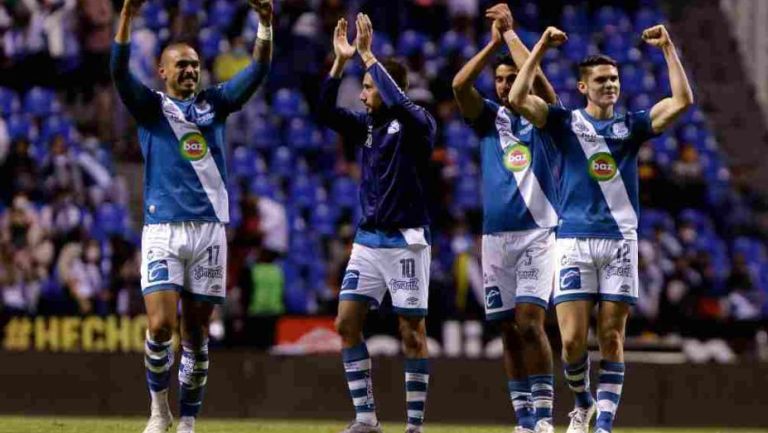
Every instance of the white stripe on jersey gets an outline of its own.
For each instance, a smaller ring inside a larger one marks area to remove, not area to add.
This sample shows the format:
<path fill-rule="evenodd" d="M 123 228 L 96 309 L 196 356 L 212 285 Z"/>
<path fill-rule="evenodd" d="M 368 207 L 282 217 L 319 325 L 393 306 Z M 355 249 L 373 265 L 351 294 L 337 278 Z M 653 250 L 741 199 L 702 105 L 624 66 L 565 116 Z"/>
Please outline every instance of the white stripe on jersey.
<path fill-rule="evenodd" d="M 612 179 L 605 181 L 596 181 L 601 189 L 609 209 L 620 230 L 624 239 L 633 240 L 637 239 L 636 229 L 638 225 L 638 219 L 617 164 L 616 173 Z M 571 126 L 572 132 L 578 140 L 588 161 L 596 153 L 611 153 L 604 137 L 597 135 L 594 125 L 585 119 L 579 110 L 572 110 Z M 588 137 L 577 131 L 586 131 Z"/>
<path fill-rule="evenodd" d="M 217 218 L 222 223 L 229 223 L 229 206 L 228 193 L 221 174 L 209 149 L 201 159 L 194 161 L 189 161 L 203 187 L 207 197 L 211 203 Z M 165 94 L 158 92 L 162 97 L 162 107 L 163 113 L 174 133 L 179 141 L 187 134 L 191 133 L 202 134 L 197 125 L 191 122 L 187 121 L 184 115 L 178 106 Z"/>
<path fill-rule="evenodd" d="M 558 223 L 558 218 L 557 213 L 544 192 L 533 170 L 533 161 L 530 161 L 526 169 L 519 171 L 513 172 L 519 192 L 536 224 L 542 228 L 556 227 Z M 508 147 L 515 145 L 520 141 L 514 134 L 511 127 L 511 120 L 505 111 L 504 107 L 502 106 L 498 108 L 495 124 L 496 128 L 499 135 L 502 153 L 504 153 Z"/>

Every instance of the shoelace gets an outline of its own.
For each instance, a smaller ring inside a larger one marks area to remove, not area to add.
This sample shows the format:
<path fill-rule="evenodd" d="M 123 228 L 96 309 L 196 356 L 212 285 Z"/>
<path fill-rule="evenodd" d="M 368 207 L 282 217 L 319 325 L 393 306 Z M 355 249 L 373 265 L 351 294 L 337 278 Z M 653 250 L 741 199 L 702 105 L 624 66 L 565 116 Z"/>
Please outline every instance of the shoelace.
<path fill-rule="evenodd" d="M 584 424 L 587 410 L 583 409 L 577 409 L 579 408 L 575 409 L 569 413 L 569 417 L 571 418 L 572 422 L 582 425 Z"/>

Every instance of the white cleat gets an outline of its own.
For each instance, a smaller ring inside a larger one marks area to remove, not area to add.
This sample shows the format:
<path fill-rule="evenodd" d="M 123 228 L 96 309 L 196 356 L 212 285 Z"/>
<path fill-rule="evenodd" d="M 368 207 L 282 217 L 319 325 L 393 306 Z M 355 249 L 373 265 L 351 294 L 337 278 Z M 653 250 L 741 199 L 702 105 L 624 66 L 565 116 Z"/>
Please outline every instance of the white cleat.
<path fill-rule="evenodd" d="M 195 423 L 195 418 L 190 416 L 184 416 L 179 419 L 179 423 L 177 429 L 177 433 L 194 433 Z"/>
<path fill-rule="evenodd" d="M 514 433 L 534 433 L 534 431 L 530 429 L 520 426 L 516 426 L 514 429 Z"/>
<path fill-rule="evenodd" d="M 568 414 L 571 419 L 567 432 L 568 433 L 588 433 L 590 423 L 596 411 L 596 405 L 594 404 L 588 408 L 583 408 L 577 407 Z"/>
<path fill-rule="evenodd" d="M 594 432 L 597 433 L 611 433 L 607 431 L 608 430 L 602 429 L 598 429 Z"/>
<path fill-rule="evenodd" d="M 551 420 L 547 419 L 542 419 L 537 422 L 535 426 L 534 433 L 554 433 L 555 431 L 553 425 L 551 424 Z"/>
<path fill-rule="evenodd" d="M 152 394 L 151 411 L 150 417 L 143 433 L 164 433 L 170 430 L 173 423 L 173 417 L 168 402 L 168 391 L 166 390 Z"/>
<path fill-rule="evenodd" d="M 143 432 L 144 433 L 164 433 L 170 430 L 173 422 L 173 418 L 170 410 L 166 411 L 154 411 L 154 409 Z"/>

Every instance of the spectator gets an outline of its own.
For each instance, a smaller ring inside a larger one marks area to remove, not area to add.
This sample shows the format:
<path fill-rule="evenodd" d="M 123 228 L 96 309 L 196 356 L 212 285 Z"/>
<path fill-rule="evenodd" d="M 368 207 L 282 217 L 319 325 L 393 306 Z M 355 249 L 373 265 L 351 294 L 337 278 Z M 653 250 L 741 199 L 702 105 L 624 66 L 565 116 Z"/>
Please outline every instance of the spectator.
<path fill-rule="evenodd" d="M 737 254 L 734 259 L 731 272 L 726 281 L 726 289 L 728 293 L 729 312 L 731 317 L 735 320 L 739 321 L 752 320 L 759 320 L 761 312 L 761 294 L 755 286 L 746 260 L 743 254 Z"/>
<path fill-rule="evenodd" d="M 83 202 L 83 192 L 84 188 L 83 183 L 82 172 L 67 144 L 66 139 L 61 135 L 56 135 L 51 140 L 49 152 L 42 163 L 41 174 L 46 191 L 50 192 L 58 190 L 70 190 L 74 195 L 75 200 L 79 203 Z"/>

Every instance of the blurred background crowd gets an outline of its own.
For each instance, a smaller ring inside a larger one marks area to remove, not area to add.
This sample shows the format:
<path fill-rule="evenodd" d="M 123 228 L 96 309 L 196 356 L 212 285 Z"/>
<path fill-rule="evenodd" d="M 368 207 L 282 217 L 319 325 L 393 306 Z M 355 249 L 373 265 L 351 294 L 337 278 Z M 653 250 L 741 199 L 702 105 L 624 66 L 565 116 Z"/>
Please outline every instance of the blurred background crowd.
<path fill-rule="evenodd" d="M 317 126 L 313 117 L 318 91 L 332 60 L 331 34 L 337 18 L 365 11 L 374 23 L 374 51 L 379 57 L 398 56 L 410 67 L 408 95 L 436 115 L 440 135 L 432 159 L 433 262 L 430 289 L 430 328 L 438 330 L 442 319 L 482 319 L 482 277 L 480 265 L 481 201 L 478 140 L 460 117 L 450 88 L 454 74 L 489 38 L 489 26 L 481 12 L 496 0 L 284 0 L 276 2 L 274 63 L 267 84 L 228 124 L 230 205 L 232 215 L 227 302 L 218 314 L 235 342 L 258 340 L 260 319 L 284 315 L 333 315 L 358 216 L 356 153 L 335 134 Z M 10 0 L 0 4 L 0 310 L 5 313 L 35 315 L 142 314 L 138 246 L 141 227 L 141 157 L 134 123 L 115 95 L 107 68 L 119 0 Z M 768 199 L 752 188 L 739 167 L 730 166 L 704 111 L 695 108 L 665 134 L 642 145 L 639 155 L 641 188 L 640 299 L 632 318 L 629 334 L 646 336 L 691 335 L 751 339 L 768 318 L 768 255 L 766 248 Z M 622 110 L 646 109 L 670 91 L 662 52 L 641 44 L 640 31 L 666 19 L 655 0 L 546 2 L 523 0 L 511 4 L 519 36 L 531 47 L 546 24 L 555 24 L 570 34 L 566 48 L 548 53 L 543 69 L 567 107 L 584 104 L 577 91 L 573 65 L 588 53 L 604 52 L 621 62 Z M 204 61 L 204 85 L 227 80 L 248 63 L 259 20 L 243 0 L 148 0 L 132 38 L 132 72 L 150 87 L 160 88 L 155 72 L 158 53 L 168 41 L 182 39 L 194 43 Z M 339 104 L 363 110 L 358 98 L 363 72 L 361 63 L 351 61 L 341 87 Z M 495 98 L 490 70 L 479 78 L 476 86 L 487 98 Z"/>

